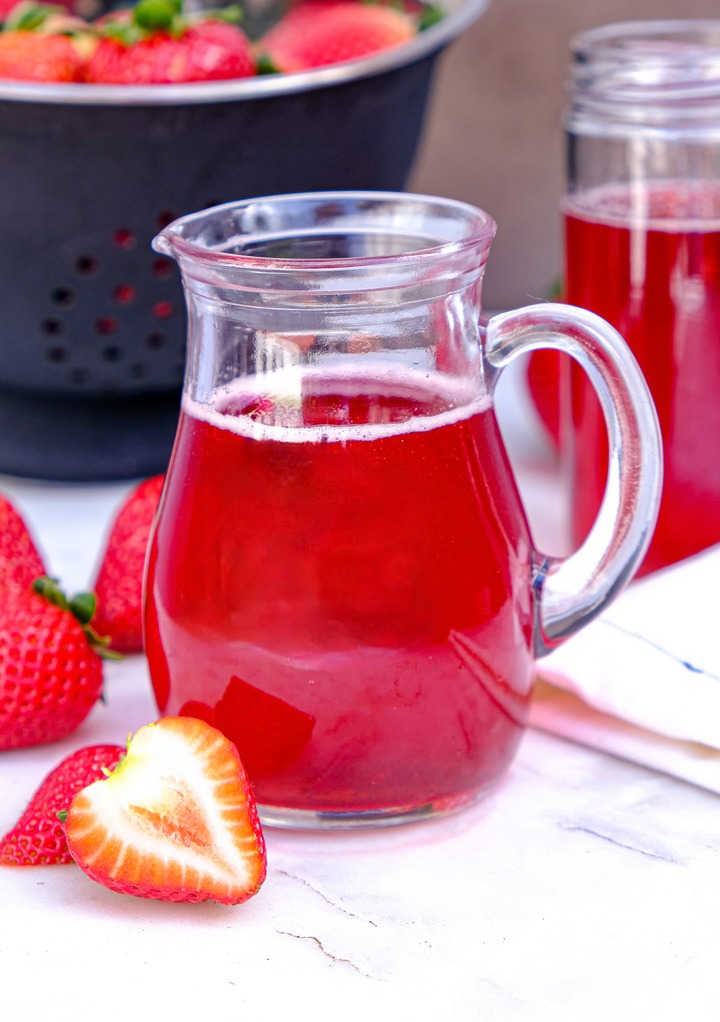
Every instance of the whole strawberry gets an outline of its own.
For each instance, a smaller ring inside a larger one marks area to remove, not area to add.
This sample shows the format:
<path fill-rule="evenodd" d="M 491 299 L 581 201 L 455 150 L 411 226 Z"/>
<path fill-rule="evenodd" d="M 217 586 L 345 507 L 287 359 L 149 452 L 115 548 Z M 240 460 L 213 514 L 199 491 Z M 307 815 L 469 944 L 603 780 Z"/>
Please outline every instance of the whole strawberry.
<path fill-rule="evenodd" d="M 100 653 L 107 655 L 105 644 L 90 627 L 96 599 L 89 594 L 79 594 L 69 602 L 55 581 L 43 575 L 30 588 L 7 583 L 0 589 L 0 749 L 13 749 L 56 741 L 72 733 L 86 717 L 101 695 L 103 679 L 103 665 Z"/>
<path fill-rule="evenodd" d="M 85 53 L 88 34 L 87 23 L 64 12 L 60 6 L 24 1 L 12 5 L 0 19 L 2 23 L 0 34 L 0 79 L 41 82 L 81 82 L 84 77 Z"/>
<path fill-rule="evenodd" d="M 76 82 L 82 80 L 83 61 L 70 40 L 65 35 L 50 35 L 23 31 L 0 33 L 0 79 L 42 82 Z"/>
<path fill-rule="evenodd" d="M 76 751 L 64 759 L 43 781 L 32 796 L 28 805 L 15 825 L 0 841 L 0 864 L 14 866 L 68 864 L 74 862 L 67 846 L 64 827 L 57 814 L 66 811 L 77 793 L 115 768 L 126 751 L 122 746 L 106 744 L 86 747 Z"/>
<path fill-rule="evenodd" d="M 0 23 L 4 21 L 20 0 L 0 0 Z"/>
<path fill-rule="evenodd" d="M 31 6 L 38 6 L 30 0 L 0 0 L 0 24 L 9 19 L 11 15 L 15 16 L 15 8 L 27 9 Z M 51 5 L 55 11 L 62 8 L 71 9 L 73 5 L 72 0 L 58 0 L 58 3 Z"/>
<path fill-rule="evenodd" d="M 213 12 L 191 18 L 183 15 L 180 3 L 175 0 L 141 0 L 131 11 L 109 16 L 98 24 L 99 42 L 86 67 L 86 81 L 95 83 L 135 85 L 183 83 L 244 78 L 255 74 L 256 68 L 250 42 L 240 28 L 226 19 L 237 16 L 237 10 L 229 8 L 225 12 Z"/>
<path fill-rule="evenodd" d="M 0 494 L 0 583 L 9 581 L 21 585 L 30 586 L 37 577 L 46 573 L 45 566 L 25 523 L 19 512 L 8 499 Z"/>
<path fill-rule="evenodd" d="M 94 620 L 95 630 L 109 638 L 113 649 L 123 653 L 139 652 L 143 649 L 142 626 L 142 587 L 144 566 L 150 531 L 165 477 L 161 475 L 144 481 L 133 490 L 121 507 L 112 525 L 93 587 L 97 600 L 97 610 Z"/>
<path fill-rule="evenodd" d="M 405 12 L 381 4 L 363 3 L 356 0 L 307 0 L 291 9 L 287 15 L 258 42 L 257 49 L 260 55 L 259 64 L 262 71 L 294 72 L 361 58 L 406 43 L 416 35 L 420 24 Z"/>

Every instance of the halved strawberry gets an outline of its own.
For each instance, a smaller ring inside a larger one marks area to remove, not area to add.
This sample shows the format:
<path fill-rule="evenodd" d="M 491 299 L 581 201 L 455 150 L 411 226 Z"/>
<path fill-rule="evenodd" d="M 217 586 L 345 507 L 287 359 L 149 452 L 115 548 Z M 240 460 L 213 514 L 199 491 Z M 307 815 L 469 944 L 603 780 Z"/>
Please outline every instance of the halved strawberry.
<path fill-rule="evenodd" d="M 16 824 L 0 841 L 0 864 L 15 866 L 66 864 L 74 862 L 68 849 L 63 826 L 58 817 L 59 812 L 66 811 L 77 792 L 99 779 L 115 767 L 126 750 L 120 745 L 95 745 L 79 749 L 65 758 L 50 772 L 37 789 Z"/>
<path fill-rule="evenodd" d="M 95 782 L 75 796 L 65 819 L 66 837 L 71 856 L 90 878 L 114 891 L 140 897 L 179 902 L 211 900 L 226 904 L 239 904 L 258 892 L 266 874 L 266 849 L 251 787 L 235 746 L 212 726 L 196 718 L 165 717 L 140 729 L 131 740 L 125 757 L 109 778 Z"/>
<path fill-rule="evenodd" d="M 292 8 L 259 42 L 256 48 L 259 55 L 258 66 L 261 71 L 293 72 L 358 59 L 406 43 L 418 33 L 419 25 L 414 19 L 403 11 L 376 3 L 362 3 L 355 0 L 308 0 Z"/>

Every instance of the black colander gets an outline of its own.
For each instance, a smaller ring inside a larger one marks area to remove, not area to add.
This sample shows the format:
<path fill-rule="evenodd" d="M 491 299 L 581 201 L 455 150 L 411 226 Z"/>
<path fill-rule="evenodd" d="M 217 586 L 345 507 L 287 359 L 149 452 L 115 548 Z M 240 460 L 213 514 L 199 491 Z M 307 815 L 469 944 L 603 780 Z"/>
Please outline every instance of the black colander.
<path fill-rule="evenodd" d="M 446 44 L 483 12 L 488 0 L 467 0 L 406 46 L 351 65 L 329 67 L 310 73 L 198 85 L 142 87 L 0 83 L 0 472 L 58 480 L 109 480 L 150 475 L 164 470 L 174 436 L 184 364 L 186 322 L 183 296 L 175 264 L 153 253 L 150 242 L 159 230 L 175 217 L 215 204 L 258 195 L 333 189 L 401 190 L 407 181 L 421 132 L 435 61 Z"/>

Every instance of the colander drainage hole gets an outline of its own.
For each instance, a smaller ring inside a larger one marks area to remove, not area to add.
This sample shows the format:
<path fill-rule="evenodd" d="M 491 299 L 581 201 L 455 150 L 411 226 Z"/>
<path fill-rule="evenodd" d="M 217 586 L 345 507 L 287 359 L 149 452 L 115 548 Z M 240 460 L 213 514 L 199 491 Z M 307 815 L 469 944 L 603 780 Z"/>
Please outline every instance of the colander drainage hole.
<path fill-rule="evenodd" d="M 61 320 L 53 318 L 49 318 L 42 321 L 40 325 L 40 328 L 43 334 L 47 336 L 57 336 L 63 332 L 63 324 Z"/>
<path fill-rule="evenodd" d="M 57 286 L 50 293 L 50 300 L 52 304 L 59 308 L 70 308 L 74 304 L 76 297 L 75 292 L 70 288 L 62 286 Z"/>
<path fill-rule="evenodd" d="M 174 309 L 173 303 L 169 301 L 163 300 L 154 303 L 152 307 L 152 314 L 155 319 L 166 319 L 173 315 Z"/>
<path fill-rule="evenodd" d="M 136 298 L 136 290 L 132 285 L 126 284 L 120 284 L 115 289 L 113 293 L 113 298 L 116 303 L 123 306 L 131 304 Z"/>
<path fill-rule="evenodd" d="M 52 346 L 46 349 L 45 356 L 48 361 L 54 363 L 62 363 L 67 361 L 69 356 L 68 350 L 61 346 Z"/>
<path fill-rule="evenodd" d="M 156 221 L 157 227 L 161 230 L 176 219 L 178 218 L 178 214 L 171 210 L 163 210 L 156 215 Z"/>
<path fill-rule="evenodd" d="M 102 352 L 102 358 L 108 362 L 118 362 L 123 356 L 123 349 L 118 346 L 114 345 L 105 347 Z"/>
<path fill-rule="evenodd" d="M 152 271 L 154 276 L 160 279 L 167 279 L 171 274 L 173 269 L 173 265 L 169 260 L 161 259 L 156 259 L 152 265 Z"/>
<path fill-rule="evenodd" d="M 148 348 L 152 350 L 158 350 L 165 346 L 166 338 L 164 334 L 160 332 L 154 332 L 146 336 L 145 343 Z"/>
<path fill-rule="evenodd" d="M 90 277 L 95 275 L 99 269 L 99 264 L 97 259 L 90 255 L 80 255 L 75 262 L 75 269 L 78 275 L 82 277 Z"/>
<path fill-rule="evenodd" d="M 94 324 L 94 329 L 96 333 L 103 336 L 113 334 L 117 331 L 118 323 L 114 317 L 106 316 L 102 316 L 97 319 Z"/>
<path fill-rule="evenodd" d="M 136 235 L 132 230 L 123 227 L 115 230 L 113 234 L 113 242 L 116 247 L 123 249 L 129 249 L 134 247 L 136 243 Z"/>

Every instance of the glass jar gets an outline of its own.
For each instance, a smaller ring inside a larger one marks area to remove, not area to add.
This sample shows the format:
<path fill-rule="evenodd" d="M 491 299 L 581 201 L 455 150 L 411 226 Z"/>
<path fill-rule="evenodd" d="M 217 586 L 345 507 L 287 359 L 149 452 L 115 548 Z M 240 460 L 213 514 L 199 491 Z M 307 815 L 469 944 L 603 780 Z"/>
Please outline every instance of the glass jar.
<path fill-rule="evenodd" d="M 612 24 L 583 33 L 573 41 L 566 120 L 567 144 L 567 193 L 562 203 L 566 252 L 565 297 L 568 302 L 592 310 L 613 324 L 627 341 L 647 380 L 658 411 L 664 446 L 665 479 L 658 526 L 641 571 L 649 572 L 720 542 L 720 20 L 669 20 Z M 578 371 L 566 361 L 562 368 L 561 447 L 574 488 L 572 519 L 573 542 L 580 543 L 589 530 L 600 504 L 606 480 L 606 431 L 599 404 Z"/>

